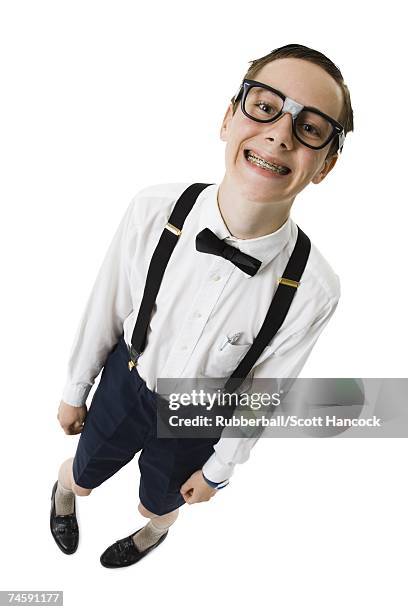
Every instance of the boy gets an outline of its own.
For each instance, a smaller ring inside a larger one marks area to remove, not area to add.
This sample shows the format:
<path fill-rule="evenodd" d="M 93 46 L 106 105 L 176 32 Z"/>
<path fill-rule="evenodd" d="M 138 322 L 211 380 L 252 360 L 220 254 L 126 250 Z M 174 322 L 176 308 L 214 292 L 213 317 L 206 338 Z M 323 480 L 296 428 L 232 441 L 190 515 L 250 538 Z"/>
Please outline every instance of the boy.
<path fill-rule="evenodd" d="M 98 275 L 73 344 L 68 373 L 58 413 L 59 422 L 67 435 L 81 434 L 76 454 L 61 465 L 51 496 L 50 529 L 57 544 L 65 554 L 76 552 L 79 534 L 75 511 L 75 495 L 85 496 L 119 470 L 140 450 L 140 513 L 151 520 L 138 531 L 112 544 L 101 556 L 102 566 L 114 568 L 134 564 L 164 541 L 181 505 L 208 501 L 227 484 L 236 464 L 246 461 L 257 438 L 226 438 L 190 441 L 160 438 L 156 434 L 156 383 L 158 378 L 227 377 L 238 370 L 251 378 L 297 378 L 316 341 L 336 309 L 340 294 L 339 277 L 289 216 L 295 197 L 311 182 L 318 185 L 334 167 L 347 133 L 353 130 L 353 114 L 348 89 L 338 68 L 322 53 L 298 44 L 282 47 L 253 62 L 225 114 L 219 135 L 225 143 L 226 172 L 220 185 L 184 184 L 153 185 L 139 192 L 130 203 L 114 237 Z M 272 334 L 270 324 L 265 333 L 260 330 L 269 306 L 278 298 L 287 300 L 286 313 Z M 295 258 L 304 258 L 296 281 L 284 274 Z M 94 380 L 103 367 L 102 376 L 88 413 L 85 402 Z M 262 334 L 262 345 L 252 362 L 248 358 Z"/>

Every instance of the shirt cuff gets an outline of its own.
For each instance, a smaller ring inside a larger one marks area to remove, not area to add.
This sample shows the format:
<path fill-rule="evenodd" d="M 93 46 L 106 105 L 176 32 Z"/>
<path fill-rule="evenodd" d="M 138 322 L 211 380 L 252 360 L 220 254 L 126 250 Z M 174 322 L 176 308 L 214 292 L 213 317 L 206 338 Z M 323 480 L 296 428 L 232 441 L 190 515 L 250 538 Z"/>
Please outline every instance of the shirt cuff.
<path fill-rule="evenodd" d="M 215 489 L 219 489 L 223 488 L 229 484 L 229 480 L 228 479 L 224 481 L 220 482 L 214 482 L 210 480 L 207 478 L 206 477 L 202 471 L 202 473 L 203 477 L 206 483 L 211 487 Z"/>
<path fill-rule="evenodd" d="M 66 383 L 62 393 L 62 401 L 73 406 L 80 407 L 84 406 L 87 398 L 93 385 L 82 383 L 77 384 L 71 383 Z"/>
<path fill-rule="evenodd" d="M 226 464 L 220 460 L 217 456 L 215 451 L 209 458 L 203 466 L 202 470 L 204 477 L 211 481 L 218 483 L 229 479 L 233 473 L 235 465 L 231 463 Z"/>

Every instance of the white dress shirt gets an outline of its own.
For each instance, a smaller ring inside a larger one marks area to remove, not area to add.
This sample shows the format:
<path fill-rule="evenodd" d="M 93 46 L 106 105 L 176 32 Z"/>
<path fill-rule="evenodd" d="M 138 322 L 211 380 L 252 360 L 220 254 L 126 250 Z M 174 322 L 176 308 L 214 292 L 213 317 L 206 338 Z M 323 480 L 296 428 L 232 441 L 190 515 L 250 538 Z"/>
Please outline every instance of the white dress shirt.
<path fill-rule="evenodd" d="M 296 242 L 297 227 L 291 216 L 276 232 L 253 239 L 238 239 L 231 236 L 222 218 L 217 201 L 218 184 L 212 184 L 202 191 L 187 218 L 164 275 L 148 330 L 146 347 L 138 361 L 138 371 L 150 390 L 157 391 L 156 378 L 229 377 L 252 344 L 263 322 L 275 291 Z M 155 184 L 139 191 L 131 200 L 110 244 L 89 297 L 71 349 L 66 382 L 61 396 L 64 401 L 75 406 L 83 405 L 110 352 L 124 330 L 124 339 L 129 347 L 142 297 L 148 268 L 152 255 L 177 199 L 190 183 Z M 250 372 L 250 377 L 273 378 L 297 378 L 317 339 L 335 310 L 340 296 L 339 277 L 312 243 L 308 261 L 299 286 L 282 326 L 260 356 Z M 203 466 L 204 475 L 211 481 L 220 482 L 230 478 L 236 464 L 246 461 L 257 438 L 221 438 L 214 446 L 214 452 Z M 195 236 L 207 226 L 220 238 L 263 262 L 253 278 L 224 258 L 195 250 Z M 226 337 L 236 334 L 236 343 L 226 342 Z"/>

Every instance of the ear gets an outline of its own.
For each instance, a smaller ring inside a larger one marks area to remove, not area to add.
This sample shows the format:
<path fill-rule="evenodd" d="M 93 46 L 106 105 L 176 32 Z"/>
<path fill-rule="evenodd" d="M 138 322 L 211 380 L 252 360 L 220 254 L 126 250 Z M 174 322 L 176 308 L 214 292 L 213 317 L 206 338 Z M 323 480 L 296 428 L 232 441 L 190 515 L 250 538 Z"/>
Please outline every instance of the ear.
<path fill-rule="evenodd" d="M 233 107 L 232 103 L 230 103 L 225 113 L 222 124 L 220 130 L 220 139 L 224 141 L 228 140 L 227 139 L 227 133 L 229 124 L 233 116 Z"/>
<path fill-rule="evenodd" d="M 332 169 L 337 161 L 338 157 L 338 156 L 337 152 L 336 154 L 325 160 L 322 166 L 318 172 L 312 180 L 312 183 L 317 184 L 321 182 L 327 175 Z"/>

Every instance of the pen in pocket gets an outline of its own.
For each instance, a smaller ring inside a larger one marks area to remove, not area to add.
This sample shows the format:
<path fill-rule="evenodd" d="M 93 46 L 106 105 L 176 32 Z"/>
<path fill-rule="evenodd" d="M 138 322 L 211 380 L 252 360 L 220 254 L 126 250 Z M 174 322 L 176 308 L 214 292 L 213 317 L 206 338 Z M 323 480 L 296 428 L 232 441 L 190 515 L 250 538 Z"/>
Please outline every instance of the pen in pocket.
<path fill-rule="evenodd" d="M 220 347 L 219 346 L 219 350 L 223 350 L 227 344 L 235 344 L 235 343 L 242 333 L 243 332 L 236 332 L 238 333 L 231 334 L 226 336 L 224 341 Z"/>

